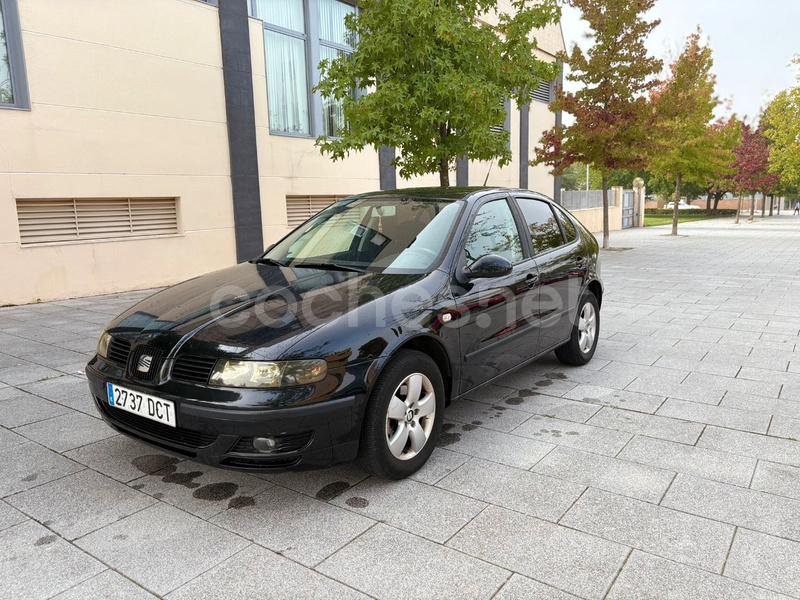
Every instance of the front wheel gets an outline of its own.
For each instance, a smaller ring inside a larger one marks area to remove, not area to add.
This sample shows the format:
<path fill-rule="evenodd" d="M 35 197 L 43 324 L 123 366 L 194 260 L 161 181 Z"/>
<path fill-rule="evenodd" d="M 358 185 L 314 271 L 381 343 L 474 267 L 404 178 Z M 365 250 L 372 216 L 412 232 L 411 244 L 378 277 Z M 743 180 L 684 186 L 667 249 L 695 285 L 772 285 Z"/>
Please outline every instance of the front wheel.
<path fill-rule="evenodd" d="M 444 409 L 444 386 L 441 374 L 435 362 L 429 357 L 421 352 L 405 350 L 398 353 L 385 368 L 374 385 L 366 410 L 359 455 L 359 461 L 367 470 L 377 476 L 388 479 L 401 479 L 409 476 L 422 467 L 433 452 L 441 427 Z"/>
<path fill-rule="evenodd" d="M 597 300 L 593 292 L 587 291 L 582 295 L 579 305 L 576 321 L 573 326 L 570 340 L 562 346 L 556 349 L 555 353 L 558 360 L 565 364 L 579 366 L 587 364 L 591 359 L 595 351 L 599 335 L 600 318 Z"/>

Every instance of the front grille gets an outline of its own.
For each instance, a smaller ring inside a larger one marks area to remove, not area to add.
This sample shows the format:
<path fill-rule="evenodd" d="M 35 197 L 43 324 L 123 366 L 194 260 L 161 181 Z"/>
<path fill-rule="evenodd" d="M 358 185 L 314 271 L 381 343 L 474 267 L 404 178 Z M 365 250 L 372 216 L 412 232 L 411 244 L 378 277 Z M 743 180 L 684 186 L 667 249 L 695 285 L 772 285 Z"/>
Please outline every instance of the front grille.
<path fill-rule="evenodd" d="M 152 436 L 169 443 L 195 449 L 208 446 L 216 440 L 217 435 L 179 427 L 171 427 L 157 422 L 125 411 L 121 409 L 113 409 L 104 402 L 98 398 L 98 403 L 102 410 L 112 421 L 141 434 Z"/>
<path fill-rule="evenodd" d="M 160 349 L 149 347 L 145 345 L 140 345 L 135 348 L 131 354 L 128 365 L 128 371 L 130 376 L 138 381 L 149 382 L 154 380 L 161 366 L 163 353 Z M 140 361 L 149 355 L 150 360 L 146 371 L 140 370 Z"/>
<path fill-rule="evenodd" d="M 309 444 L 314 433 L 310 431 L 304 433 L 281 436 L 275 436 L 277 443 L 273 453 L 287 453 L 301 450 Z M 251 454 L 258 453 L 253 446 L 253 437 L 241 437 L 231 451 L 233 453 Z"/>
<path fill-rule="evenodd" d="M 224 466 L 235 467 L 245 469 L 260 469 L 279 468 L 283 469 L 292 467 L 299 463 L 301 459 L 300 457 L 284 457 L 280 458 L 260 457 L 245 458 L 241 457 L 226 457 L 219 465 Z"/>
<path fill-rule="evenodd" d="M 131 345 L 128 341 L 114 337 L 109 344 L 107 354 L 108 360 L 124 367 L 127 363 L 131 349 Z"/>
<path fill-rule="evenodd" d="M 194 383 L 207 384 L 213 369 L 217 361 L 216 358 L 194 356 L 190 355 L 181 355 L 176 358 L 175 363 L 172 369 L 172 378 L 183 381 Z"/>

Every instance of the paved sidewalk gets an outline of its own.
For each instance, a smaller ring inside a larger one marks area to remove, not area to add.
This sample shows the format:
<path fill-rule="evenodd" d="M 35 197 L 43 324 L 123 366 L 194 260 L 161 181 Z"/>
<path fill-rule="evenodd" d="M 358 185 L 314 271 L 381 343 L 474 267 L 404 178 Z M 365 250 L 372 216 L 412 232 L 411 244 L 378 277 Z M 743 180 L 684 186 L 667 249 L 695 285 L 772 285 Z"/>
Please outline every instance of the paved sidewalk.
<path fill-rule="evenodd" d="M 670 238 L 665 227 L 614 233 L 612 244 L 629 250 L 603 253 L 602 266 L 607 292 L 602 312 L 600 345 L 594 360 L 584 368 L 566 368 L 549 357 L 450 407 L 445 432 L 431 462 L 411 480 L 392 483 L 372 479 L 351 465 L 311 473 L 255 476 L 214 469 L 169 457 L 114 432 L 97 418 L 81 371 L 105 322 L 146 294 L 134 293 L 0 309 L 0 598 L 10 598 L 244 598 L 531 598 L 776 599 L 800 595 L 800 219 L 786 216 L 734 227 L 727 219 L 680 225 L 685 237 Z"/>

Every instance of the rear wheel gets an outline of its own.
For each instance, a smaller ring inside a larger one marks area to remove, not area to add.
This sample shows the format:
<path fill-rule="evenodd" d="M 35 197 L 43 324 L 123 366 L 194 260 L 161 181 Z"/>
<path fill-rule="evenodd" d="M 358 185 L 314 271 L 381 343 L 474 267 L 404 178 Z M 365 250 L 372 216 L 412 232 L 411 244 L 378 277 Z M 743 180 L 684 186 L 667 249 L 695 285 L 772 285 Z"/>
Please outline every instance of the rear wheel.
<path fill-rule="evenodd" d="M 598 303 L 594 294 L 587 290 L 581 298 L 574 327 L 569 341 L 555 351 L 556 356 L 562 363 L 579 366 L 586 364 L 590 361 L 595 351 L 599 335 L 600 320 Z"/>
<path fill-rule="evenodd" d="M 423 466 L 433 452 L 441 427 L 444 409 L 444 386 L 441 374 L 435 362 L 429 357 L 421 352 L 405 350 L 397 354 L 385 368 L 374 385 L 366 410 L 361 442 L 359 460 L 364 467 L 375 475 L 388 479 L 399 479 L 407 477 Z"/>

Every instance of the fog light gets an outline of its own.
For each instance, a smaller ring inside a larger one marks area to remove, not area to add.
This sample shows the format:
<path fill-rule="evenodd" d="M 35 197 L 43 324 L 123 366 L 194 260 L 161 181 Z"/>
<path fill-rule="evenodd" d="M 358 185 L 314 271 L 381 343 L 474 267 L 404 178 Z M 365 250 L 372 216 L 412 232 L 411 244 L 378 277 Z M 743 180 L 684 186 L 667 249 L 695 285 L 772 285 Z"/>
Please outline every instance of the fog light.
<path fill-rule="evenodd" d="M 259 452 L 266 453 L 273 452 L 277 445 L 277 440 L 273 437 L 269 436 L 267 437 L 257 437 L 253 439 L 253 446 L 255 450 Z"/>

